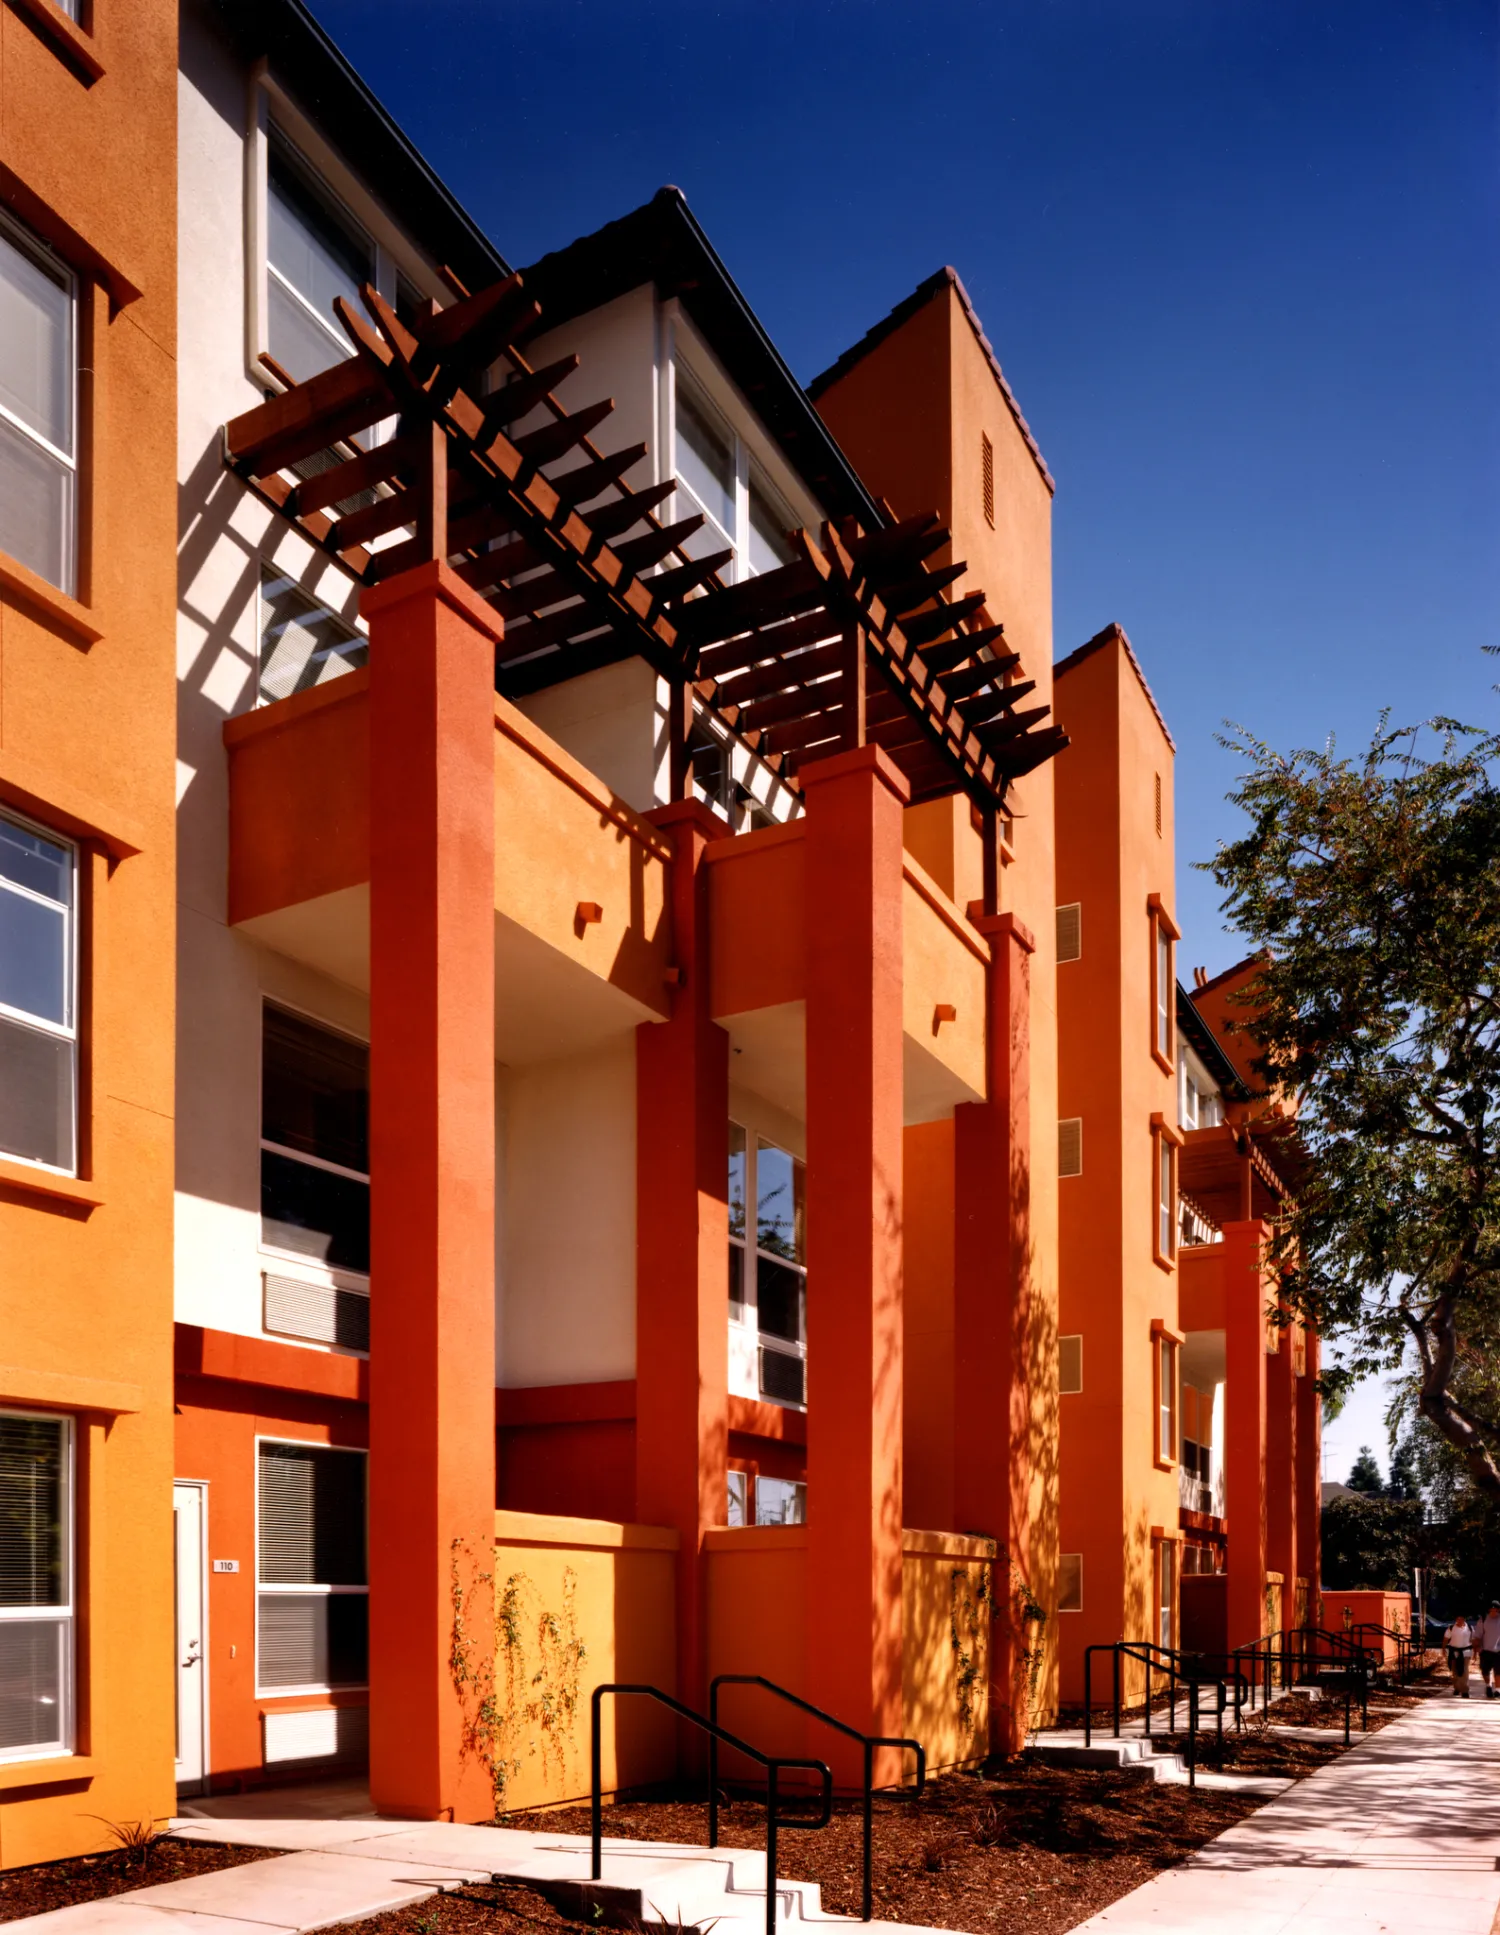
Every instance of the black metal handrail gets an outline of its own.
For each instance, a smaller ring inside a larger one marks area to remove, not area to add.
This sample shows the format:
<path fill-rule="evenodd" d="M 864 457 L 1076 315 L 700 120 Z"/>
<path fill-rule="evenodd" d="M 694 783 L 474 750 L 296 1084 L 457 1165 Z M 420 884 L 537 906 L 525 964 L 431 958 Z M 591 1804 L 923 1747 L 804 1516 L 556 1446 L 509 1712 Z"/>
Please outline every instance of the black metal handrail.
<path fill-rule="evenodd" d="M 862 1921 L 871 1921 L 873 1912 L 872 1872 L 873 1852 L 873 1754 L 879 1746 L 912 1750 L 917 1758 L 916 1796 L 925 1789 L 926 1759 L 924 1746 L 911 1737 L 869 1736 L 761 1674 L 720 1674 L 710 1683 L 710 1720 L 717 1728 L 719 1689 L 727 1685 L 757 1686 L 810 1716 L 844 1736 L 861 1744 L 863 1751 L 863 1858 Z M 710 1846 L 717 1846 L 718 1812 L 718 1737 L 710 1733 Z"/>
<path fill-rule="evenodd" d="M 1356 1623 L 1351 1629 L 1351 1635 L 1370 1633 L 1377 1634 L 1382 1642 L 1387 1639 L 1395 1641 L 1397 1649 L 1397 1674 L 1401 1683 L 1405 1684 L 1419 1655 L 1425 1656 L 1427 1649 L 1424 1642 L 1419 1640 L 1414 1632 L 1391 1628 L 1379 1622 L 1366 1621 Z M 1383 1655 L 1383 1643 L 1380 1648 Z"/>
<path fill-rule="evenodd" d="M 832 1774 L 825 1762 L 809 1758 L 769 1756 L 656 1687 L 647 1684 L 609 1683 L 595 1687 L 591 1697 L 591 1879 L 602 1880 L 602 1782 L 601 1709 L 604 1696 L 648 1697 L 708 1735 L 714 1748 L 720 1739 L 764 1768 L 767 1775 L 766 1935 L 776 1935 L 777 1829 L 817 1830 L 829 1824 L 832 1807 Z M 792 1769 L 818 1773 L 822 1778 L 821 1811 L 817 1817 L 783 1816 L 778 1812 L 780 1773 Z"/>
<path fill-rule="evenodd" d="M 1111 1654 L 1113 1737 L 1119 1738 L 1122 1707 L 1121 1662 L 1131 1658 L 1145 1667 L 1143 1730 L 1148 1741 L 1152 1736 L 1152 1672 L 1168 1673 L 1168 1734 L 1176 1732 L 1177 1683 L 1180 1679 L 1187 1690 L 1187 1769 L 1190 1788 L 1196 1788 L 1197 1761 L 1196 1740 L 1200 1726 L 1203 1687 L 1214 1688 L 1215 1733 L 1222 1740 L 1224 1715 L 1232 1703 L 1237 1729 L 1240 1725 L 1244 1697 L 1252 1682 L 1234 1665 L 1219 1671 L 1210 1663 L 1229 1656 L 1201 1654 L 1162 1646 L 1152 1641 L 1122 1641 L 1085 1648 L 1085 1746 L 1092 1745 L 1093 1717 L 1092 1684 L 1093 1656 L 1098 1653 Z"/>

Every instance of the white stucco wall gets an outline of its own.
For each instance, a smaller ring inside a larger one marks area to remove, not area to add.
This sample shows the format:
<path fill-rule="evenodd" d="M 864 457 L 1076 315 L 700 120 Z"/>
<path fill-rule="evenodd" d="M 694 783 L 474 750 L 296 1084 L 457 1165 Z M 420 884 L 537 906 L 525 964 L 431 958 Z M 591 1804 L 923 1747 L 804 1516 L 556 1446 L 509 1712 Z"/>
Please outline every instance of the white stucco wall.
<path fill-rule="evenodd" d="M 625 1035 L 593 1054 L 502 1073 L 499 1112 L 504 1124 L 502 1201 L 497 1220 L 503 1228 L 497 1288 L 497 1384 L 514 1387 L 629 1379 L 635 1375 L 636 1084 L 634 1035 Z"/>

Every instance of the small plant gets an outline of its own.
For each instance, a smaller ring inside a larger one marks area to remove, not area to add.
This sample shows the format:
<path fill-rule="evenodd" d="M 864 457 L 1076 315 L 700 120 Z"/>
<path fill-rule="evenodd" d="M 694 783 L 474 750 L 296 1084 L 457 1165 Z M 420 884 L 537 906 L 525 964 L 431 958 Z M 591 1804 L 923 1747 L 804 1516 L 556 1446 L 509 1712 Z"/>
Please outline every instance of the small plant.
<path fill-rule="evenodd" d="M 991 1848 L 1005 1844 L 1009 1839 L 1000 1811 L 993 1802 L 987 1802 L 972 1811 L 969 1821 L 968 1837 L 972 1845 L 979 1848 Z"/>
<path fill-rule="evenodd" d="M 144 1868 L 149 1864 L 160 1845 L 170 1838 L 170 1831 L 165 1824 L 165 1817 L 159 1820 L 148 1817 L 131 1821 L 115 1821 L 103 1816 L 91 1815 L 104 1825 L 125 1865 Z"/>
<path fill-rule="evenodd" d="M 952 1866 L 969 1845 L 967 1837 L 961 1833 L 950 1833 L 930 1835 L 923 1840 L 921 1851 L 921 1863 L 924 1870 L 929 1873 L 943 1872 Z"/>
<path fill-rule="evenodd" d="M 703 1921 L 686 1920 L 677 1915 L 665 1915 L 653 1902 L 651 1906 L 653 1918 L 649 1921 L 639 1917 L 626 1917 L 624 1925 L 631 1935 L 709 1935 L 723 1917 L 711 1917 Z M 600 1912 L 596 1906 L 596 1914 Z"/>

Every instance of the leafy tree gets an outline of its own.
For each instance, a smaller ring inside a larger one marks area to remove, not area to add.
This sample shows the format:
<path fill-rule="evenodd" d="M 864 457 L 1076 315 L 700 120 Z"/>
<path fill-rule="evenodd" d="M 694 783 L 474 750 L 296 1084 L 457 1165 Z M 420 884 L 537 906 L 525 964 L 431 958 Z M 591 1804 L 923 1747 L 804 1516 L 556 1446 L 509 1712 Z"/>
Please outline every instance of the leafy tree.
<path fill-rule="evenodd" d="M 1370 1446 L 1362 1446 L 1351 1470 L 1347 1483 L 1352 1491 L 1380 1496 L 1384 1491 L 1384 1482 Z"/>
<path fill-rule="evenodd" d="M 1409 1436 L 1399 1441 L 1392 1450 L 1386 1496 L 1394 1501 L 1420 1501 L 1424 1495 L 1415 1447 Z"/>
<path fill-rule="evenodd" d="M 1290 1303 L 1343 1345 L 1343 1360 L 1324 1380 L 1332 1393 L 1367 1375 L 1413 1362 L 1417 1410 L 1461 1457 L 1472 1485 L 1500 1500 L 1500 884 L 1500 791 L 1493 782 L 1500 740 L 1450 722 L 1394 733 L 1382 726 L 1364 758 L 1353 762 L 1328 749 L 1281 755 L 1244 732 L 1231 742 L 1249 761 L 1230 798 L 1249 814 L 1250 830 L 1209 862 L 1231 920 L 1263 953 L 1263 965 L 1243 994 L 1246 1027 L 1261 1044 L 1260 1074 L 1296 1098 L 1307 1172 L 1271 1239 Z"/>
<path fill-rule="evenodd" d="M 1321 1514 L 1322 1586 L 1327 1590 L 1375 1589 L 1410 1592 L 1412 1567 L 1425 1562 L 1421 1505 L 1373 1497 L 1334 1497 Z"/>

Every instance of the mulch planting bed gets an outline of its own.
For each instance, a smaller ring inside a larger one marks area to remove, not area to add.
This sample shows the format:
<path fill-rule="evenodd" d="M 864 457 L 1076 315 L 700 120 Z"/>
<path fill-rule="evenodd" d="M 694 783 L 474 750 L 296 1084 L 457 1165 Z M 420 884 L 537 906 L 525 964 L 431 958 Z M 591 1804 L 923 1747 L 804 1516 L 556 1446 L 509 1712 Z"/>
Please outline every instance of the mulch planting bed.
<path fill-rule="evenodd" d="M 1299 1692 L 1292 1692 L 1276 1700 L 1270 1710 L 1271 1726 L 1286 1725 L 1313 1727 L 1337 1732 L 1341 1741 L 1345 1716 L 1345 1702 L 1341 1693 L 1314 1700 Z M 1424 1697 L 1381 1689 L 1371 1694 L 1368 1715 L 1368 1732 L 1380 1730 L 1409 1711 L 1425 1704 Z M 1361 1710 L 1357 1697 L 1350 1704 L 1350 1726 L 1357 1732 L 1361 1726 Z"/>
<path fill-rule="evenodd" d="M 0 1873 L 0 1922 L 11 1921 L 161 1883 L 176 1881 L 267 1858 L 274 1850 L 182 1842 L 162 1837 L 144 1853 L 111 1846 L 97 1854 Z M 101 1841 L 108 1831 L 101 1827 Z"/>
<path fill-rule="evenodd" d="M 1050 1935 L 1073 1927 L 1250 1814 L 1261 1802 L 1253 1797 L 1157 1785 L 1143 1774 L 1047 1767 L 1024 1758 L 978 1775 L 950 1775 L 931 1782 L 922 1801 L 878 1800 L 874 1826 L 875 1917 L 984 1935 Z M 858 1915 L 861 1872 L 861 1823 L 858 1803 L 836 1803 L 833 1821 L 820 1832 L 782 1834 L 779 1863 L 790 1877 L 820 1884 L 825 1908 Z M 616 1804 L 605 1815 L 606 1835 L 704 1844 L 708 1834 L 702 1801 L 651 1800 Z M 764 1847 L 764 1809 L 748 1799 L 721 1811 L 721 1843 L 738 1847 Z M 587 1834 L 587 1809 L 565 1809 L 527 1818 L 527 1826 Z"/>

